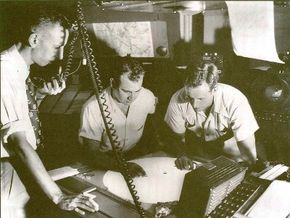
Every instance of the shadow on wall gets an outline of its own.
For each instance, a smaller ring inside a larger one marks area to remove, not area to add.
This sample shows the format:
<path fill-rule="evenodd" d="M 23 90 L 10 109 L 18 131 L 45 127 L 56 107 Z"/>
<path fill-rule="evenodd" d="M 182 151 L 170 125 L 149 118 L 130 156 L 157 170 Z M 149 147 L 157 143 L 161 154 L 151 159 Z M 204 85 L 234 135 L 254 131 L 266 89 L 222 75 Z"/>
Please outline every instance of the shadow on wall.
<path fill-rule="evenodd" d="M 174 44 L 173 49 L 173 61 L 176 66 L 185 66 L 191 61 L 192 55 L 192 42 L 185 42 L 184 40 L 180 40 Z"/>
<path fill-rule="evenodd" d="M 112 67 L 112 59 L 113 59 L 119 56 L 115 49 L 112 48 L 107 45 L 107 43 L 101 40 L 96 38 L 94 33 L 89 28 L 88 30 L 89 38 L 91 43 L 91 47 L 93 50 L 93 54 L 95 58 L 96 64 L 97 69 L 98 67 L 98 73 L 100 74 L 100 78 L 102 82 L 102 84 L 104 88 L 109 85 L 110 74 Z M 84 71 L 80 75 L 81 89 L 91 89 L 92 87 L 92 83 L 88 66 L 85 66 Z"/>
<path fill-rule="evenodd" d="M 35 8 L 42 7 L 53 9 L 59 11 L 64 15 L 70 20 L 73 21 L 75 18 L 73 10 L 75 10 L 74 1 L 63 0 L 58 2 L 54 1 L 1 1 L 0 4 L 0 52 L 8 48 L 13 45 L 18 38 L 24 36 L 20 33 L 20 29 L 24 24 L 31 16 Z M 29 11 L 29 13 L 26 12 Z"/>
<path fill-rule="evenodd" d="M 113 57 L 118 56 L 118 55 L 117 51 L 109 46 L 106 42 L 102 40 L 97 38 L 91 26 L 88 26 L 88 30 L 89 38 L 91 43 L 91 47 L 92 47 L 94 51 L 94 55 L 96 58 L 99 57 Z"/>
<path fill-rule="evenodd" d="M 252 75 L 249 71 L 249 61 L 250 59 L 238 56 L 234 52 L 233 45 L 232 47 L 231 29 L 228 27 L 222 27 L 224 28 L 217 29 L 215 33 L 216 48 L 224 57 L 224 61 L 223 65 L 224 69 L 223 82 L 232 85 L 237 88 L 241 90 L 244 94 L 248 95 L 248 91 L 251 84 L 252 79 Z"/>
<path fill-rule="evenodd" d="M 15 41 L 17 35 L 16 32 L 17 26 L 22 24 L 19 21 L 21 20 L 19 14 L 20 16 L 20 10 L 19 3 L 17 2 L 0 2 L 0 40 L 0 51 L 2 51 L 10 47 Z M 24 5 L 23 3 L 20 5 Z"/>

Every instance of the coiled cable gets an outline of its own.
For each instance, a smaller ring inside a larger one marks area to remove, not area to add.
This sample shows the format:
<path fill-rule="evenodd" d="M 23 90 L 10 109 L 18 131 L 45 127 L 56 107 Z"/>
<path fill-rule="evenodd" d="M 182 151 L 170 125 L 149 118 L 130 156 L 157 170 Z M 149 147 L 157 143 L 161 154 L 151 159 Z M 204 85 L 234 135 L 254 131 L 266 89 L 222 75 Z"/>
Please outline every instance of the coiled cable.
<path fill-rule="evenodd" d="M 122 154 L 121 149 L 120 142 L 117 135 L 111 115 L 110 111 L 108 109 L 107 101 L 104 94 L 103 90 L 102 81 L 101 81 L 94 55 L 93 54 L 93 49 L 91 48 L 91 44 L 85 23 L 84 19 L 84 15 L 81 4 L 81 1 L 77 1 L 77 14 L 78 20 L 77 20 L 79 28 L 79 33 L 81 37 L 81 43 L 83 51 L 87 60 L 91 79 L 93 84 L 95 94 L 101 113 L 104 123 L 106 131 L 112 147 L 112 149 L 123 176 L 126 182 L 131 195 L 140 217 L 145 218 L 145 212 L 141 205 L 137 192 L 134 185 L 132 177 L 130 176 L 128 166 L 126 161 Z"/>
<path fill-rule="evenodd" d="M 64 70 L 58 73 L 57 75 L 57 79 L 60 80 L 66 80 L 68 77 L 69 76 L 73 74 L 72 72 L 71 74 L 71 69 L 73 57 L 73 55 L 75 51 L 75 45 L 78 38 L 79 32 L 77 31 L 78 29 L 77 21 L 76 20 L 72 26 L 71 30 L 72 30 L 73 37 L 69 44 L 69 51 L 67 57 L 65 66 Z M 77 72 L 77 70 L 73 71 L 76 72 Z"/>

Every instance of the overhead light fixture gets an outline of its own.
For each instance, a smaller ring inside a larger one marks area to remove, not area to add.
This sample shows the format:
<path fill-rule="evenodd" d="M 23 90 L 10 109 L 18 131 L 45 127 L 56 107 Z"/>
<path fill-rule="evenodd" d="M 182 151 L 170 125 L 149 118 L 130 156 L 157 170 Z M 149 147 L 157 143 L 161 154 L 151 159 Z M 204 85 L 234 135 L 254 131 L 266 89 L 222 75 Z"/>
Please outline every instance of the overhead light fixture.
<path fill-rule="evenodd" d="M 172 9 L 174 14 L 175 12 L 186 14 L 194 14 L 199 13 L 205 10 L 206 5 L 204 1 L 175 1 L 172 3 L 166 4 L 162 7 L 168 9 Z"/>

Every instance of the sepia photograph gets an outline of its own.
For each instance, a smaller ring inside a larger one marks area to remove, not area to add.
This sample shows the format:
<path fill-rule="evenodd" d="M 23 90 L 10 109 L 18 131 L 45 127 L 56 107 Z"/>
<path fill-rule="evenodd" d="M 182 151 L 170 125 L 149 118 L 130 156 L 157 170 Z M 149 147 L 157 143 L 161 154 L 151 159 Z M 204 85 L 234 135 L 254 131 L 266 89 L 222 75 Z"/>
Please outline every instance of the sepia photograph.
<path fill-rule="evenodd" d="M 258 1 L 196 1 L 162 0 L 129 1 L 91 0 L 20 0 L 0 1 L 1 145 L 1 218 L 217 218 L 290 218 L 290 0 Z"/>

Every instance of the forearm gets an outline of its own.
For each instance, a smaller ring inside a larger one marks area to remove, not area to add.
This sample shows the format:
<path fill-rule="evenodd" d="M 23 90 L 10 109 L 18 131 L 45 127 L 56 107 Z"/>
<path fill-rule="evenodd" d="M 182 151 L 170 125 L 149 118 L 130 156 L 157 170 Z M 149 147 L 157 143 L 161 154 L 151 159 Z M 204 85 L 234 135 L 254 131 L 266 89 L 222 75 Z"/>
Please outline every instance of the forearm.
<path fill-rule="evenodd" d="M 42 162 L 37 154 L 33 149 L 29 143 L 27 141 L 25 137 L 18 137 L 18 135 L 11 135 L 13 136 L 9 137 L 9 142 L 14 152 L 31 174 L 37 183 L 43 191 L 53 202 L 57 204 L 62 196 L 63 193 L 51 178 L 47 172 Z"/>
<path fill-rule="evenodd" d="M 93 168 L 94 167 L 104 170 L 114 170 L 118 171 L 119 169 L 117 162 L 117 161 L 113 155 L 113 153 L 111 152 L 104 152 L 87 150 L 85 153 L 86 156 L 88 161 L 89 161 L 89 166 L 90 164 Z"/>
<path fill-rule="evenodd" d="M 252 136 L 242 141 L 239 141 L 238 144 L 239 149 L 241 153 L 241 156 L 243 160 L 250 164 L 254 164 L 255 163 L 257 158 L 255 142 L 255 137 L 253 134 Z"/>
<path fill-rule="evenodd" d="M 180 141 L 174 141 L 176 142 L 171 141 L 167 146 L 166 144 L 166 151 L 171 154 L 177 157 L 183 156 L 187 154 L 186 153 L 184 147 L 184 143 Z"/>
<path fill-rule="evenodd" d="M 170 129 L 167 127 L 165 131 L 164 138 L 166 142 L 166 144 L 165 146 L 168 153 L 172 154 L 177 157 L 185 155 L 186 151 L 185 150 L 185 138 L 184 134 L 179 134 L 175 133 Z"/>
<path fill-rule="evenodd" d="M 85 157 L 84 157 L 86 161 L 91 167 L 95 167 L 104 170 L 119 170 L 118 167 L 117 161 L 114 156 L 112 151 L 102 151 L 101 144 L 101 142 L 97 140 L 93 140 L 88 138 L 83 137 L 83 149 Z"/>
<path fill-rule="evenodd" d="M 162 123 L 161 125 L 158 124 L 164 121 L 159 120 L 155 113 L 147 117 L 145 128 L 143 133 L 142 140 L 146 139 L 147 142 L 150 146 L 151 150 L 155 151 L 156 150 L 162 150 L 166 145 L 165 140 L 164 142 L 164 137 L 162 137 L 162 133 L 161 130 L 165 128 L 162 127 Z"/>
<path fill-rule="evenodd" d="M 242 152 L 241 151 L 242 157 L 242 159 L 246 162 L 250 164 L 255 164 L 257 158 L 256 155 L 251 152 L 247 149 L 245 150 Z"/>

